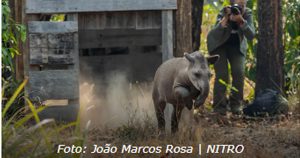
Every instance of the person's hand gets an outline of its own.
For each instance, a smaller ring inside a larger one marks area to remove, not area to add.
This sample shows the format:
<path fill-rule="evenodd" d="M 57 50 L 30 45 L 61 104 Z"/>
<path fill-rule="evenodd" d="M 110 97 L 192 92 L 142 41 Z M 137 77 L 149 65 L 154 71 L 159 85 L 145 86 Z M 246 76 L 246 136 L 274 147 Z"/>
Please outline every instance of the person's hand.
<path fill-rule="evenodd" d="M 224 28 L 226 28 L 228 25 L 228 20 L 229 18 L 225 16 L 224 16 L 220 22 L 221 26 Z"/>
<path fill-rule="evenodd" d="M 242 26 L 243 25 L 245 21 L 241 14 L 235 15 L 231 14 L 230 16 L 230 20 L 235 22 L 239 24 L 239 26 Z"/>
<path fill-rule="evenodd" d="M 221 26 L 224 28 L 226 28 L 228 25 L 228 23 L 231 12 L 230 6 L 225 7 L 223 8 L 224 12 L 224 16 L 220 22 Z"/>
<path fill-rule="evenodd" d="M 229 18 L 229 16 L 231 13 L 231 11 L 230 6 L 227 6 L 223 8 L 224 12 L 224 16 Z"/>

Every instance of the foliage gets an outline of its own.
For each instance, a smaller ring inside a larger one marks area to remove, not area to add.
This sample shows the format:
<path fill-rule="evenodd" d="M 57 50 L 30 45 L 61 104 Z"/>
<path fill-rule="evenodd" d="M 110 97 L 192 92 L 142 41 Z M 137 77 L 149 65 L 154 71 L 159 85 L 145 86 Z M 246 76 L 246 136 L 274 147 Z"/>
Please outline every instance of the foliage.
<path fill-rule="evenodd" d="M 283 16 L 284 24 L 284 36 L 285 58 L 285 67 L 284 65 L 286 84 L 286 89 L 289 95 L 290 94 L 294 94 L 297 92 L 297 88 L 299 85 L 300 79 L 300 47 L 299 49 L 300 43 L 300 22 L 299 24 L 300 18 L 300 4 L 298 0 L 285 0 L 283 4 L 283 12 L 284 18 Z M 300 93 L 299 90 L 298 93 Z"/>
<path fill-rule="evenodd" d="M 15 78 L 15 76 L 14 59 L 16 55 L 20 55 L 20 53 L 18 49 L 20 42 L 24 42 L 26 39 L 26 29 L 24 25 L 18 24 L 12 19 L 11 15 L 11 11 L 9 7 L 8 0 L 3 0 L 2 3 L 2 66 L 2 100 L 3 106 L 7 100 L 12 94 L 14 90 L 17 87 L 18 83 Z M 15 105 L 9 110 L 13 112 L 12 113 L 16 111 L 21 107 L 17 106 L 18 102 L 14 102 Z"/>
<path fill-rule="evenodd" d="M 230 84 L 226 83 L 224 80 L 220 79 L 219 78 L 219 82 L 224 86 L 225 86 L 228 92 L 232 90 L 233 91 L 238 92 L 238 89 Z"/>
<path fill-rule="evenodd" d="M 53 16 L 52 14 L 50 21 L 55 21 L 60 22 L 65 20 L 65 14 L 54 14 Z"/>
<path fill-rule="evenodd" d="M 3 12 L 2 19 L 2 60 L 3 68 L 8 69 L 12 71 L 14 71 L 12 60 L 15 56 L 20 54 L 18 48 L 19 40 L 20 38 L 22 42 L 24 42 L 26 38 L 26 31 L 25 26 L 20 24 L 16 24 L 14 20 L 11 17 L 11 11 L 8 5 L 8 0 L 4 0 L 3 2 L 2 0 L 2 14 Z"/>
<path fill-rule="evenodd" d="M 217 18 L 217 13 L 218 15 L 219 10 L 221 10 L 223 2 L 222 4 L 220 1 L 218 2 L 206 0 L 204 5 L 203 8 L 202 22 L 201 31 L 201 38 L 200 51 L 205 54 L 208 54 L 207 45 L 206 46 L 207 40 L 207 35 L 209 31 L 215 23 Z"/>
<path fill-rule="evenodd" d="M 253 40 L 249 41 L 248 42 L 248 52 L 246 57 L 246 61 L 245 68 L 246 66 L 245 72 L 246 77 L 253 81 L 255 81 L 256 67 L 256 62 L 257 44 L 257 37 L 255 37 Z M 248 1 L 247 7 L 251 9 L 252 10 L 253 18 L 253 23 L 256 31 L 256 35 L 258 34 L 258 23 L 257 18 L 258 20 L 257 9 L 257 0 L 250 0 L 252 1 Z"/>

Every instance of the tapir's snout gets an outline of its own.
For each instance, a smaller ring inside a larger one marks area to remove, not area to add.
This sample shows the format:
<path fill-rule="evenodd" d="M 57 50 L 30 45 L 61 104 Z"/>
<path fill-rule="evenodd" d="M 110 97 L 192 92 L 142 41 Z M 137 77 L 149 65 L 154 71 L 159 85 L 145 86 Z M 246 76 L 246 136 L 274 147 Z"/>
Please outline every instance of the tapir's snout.
<path fill-rule="evenodd" d="M 196 99 L 195 102 L 194 106 L 196 107 L 194 108 L 198 108 L 203 105 L 209 93 L 209 88 L 210 90 L 209 83 L 206 84 L 203 84 L 205 85 L 199 87 L 199 94 Z"/>
<path fill-rule="evenodd" d="M 195 87 L 200 93 L 201 94 L 205 93 L 204 92 L 204 91 L 209 90 L 209 80 L 207 79 L 201 79 L 203 80 L 198 80 L 196 85 L 195 86 Z"/>

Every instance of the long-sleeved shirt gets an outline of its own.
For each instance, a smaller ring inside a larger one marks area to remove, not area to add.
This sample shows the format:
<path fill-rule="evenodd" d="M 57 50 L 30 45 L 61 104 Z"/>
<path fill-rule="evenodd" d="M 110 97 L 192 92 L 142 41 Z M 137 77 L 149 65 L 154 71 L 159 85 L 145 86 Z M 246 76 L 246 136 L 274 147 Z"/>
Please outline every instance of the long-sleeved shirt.
<path fill-rule="evenodd" d="M 230 37 L 233 30 L 229 24 L 227 27 L 222 27 L 220 22 L 224 16 L 224 12 L 222 10 L 218 15 L 216 25 L 212 28 L 208 34 L 207 39 L 207 45 L 209 53 L 213 52 L 218 48 L 224 44 Z M 246 55 L 247 51 L 247 40 L 251 40 L 254 38 L 255 34 L 255 29 L 253 23 L 253 18 L 251 9 L 247 8 L 246 7 L 245 13 L 242 15 L 245 20 L 244 24 L 237 30 L 237 33 L 239 37 L 240 42 L 240 50 L 243 55 Z"/>

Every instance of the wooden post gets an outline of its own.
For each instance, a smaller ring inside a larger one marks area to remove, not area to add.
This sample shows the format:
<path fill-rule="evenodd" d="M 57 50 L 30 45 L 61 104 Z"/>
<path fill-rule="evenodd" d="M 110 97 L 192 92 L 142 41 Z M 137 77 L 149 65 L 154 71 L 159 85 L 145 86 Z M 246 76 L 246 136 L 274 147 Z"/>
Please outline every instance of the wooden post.
<path fill-rule="evenodd" d="M 162 11 L 162 60 L 163 62 L 171 58 L 173 58 L 173 14 L 172 10 L 165 10 L 167 11 Z"/>
<path fill-rule="evenodd" d="M 23 55 L 23 48 L 26 43 L 22 43 L 20 38 L 17 40 L 19 41 L 18 46 L 19 52 L 20 50 L 20 55 L 17 55 L 15 58 L 15 69 L 16 79 L 20 81 L 23 80 L 24 76 L 24 72 Z M 12 11 L 13 13 L 13 19 L 14 19 L 16 23 L 20 24 L 24 24 L 25 13 L 23 9 L 25 4 L 24 1 L 16 0 L 10 0 L 11 3 L 15 3 L 13 5 L 14 7 Z"/>

